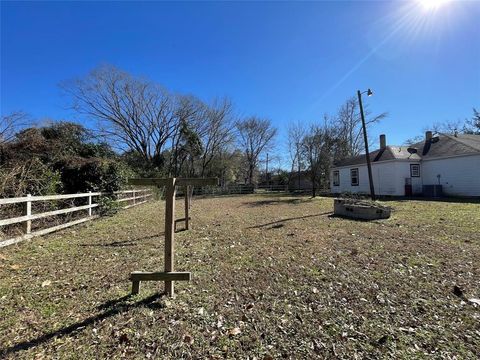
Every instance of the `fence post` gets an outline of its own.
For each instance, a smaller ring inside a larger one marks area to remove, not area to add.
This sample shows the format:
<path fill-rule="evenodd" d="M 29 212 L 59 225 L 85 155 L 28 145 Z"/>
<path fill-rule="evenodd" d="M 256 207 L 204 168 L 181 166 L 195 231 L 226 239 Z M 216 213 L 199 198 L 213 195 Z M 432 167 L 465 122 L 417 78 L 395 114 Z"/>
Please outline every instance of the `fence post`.
<path fill-rule="evenodd" d="M 136 204 L 136 200 L 135 195 L 136 197 L 135 192 L 135 190 L 133 190 L 133 206 L 137 205 Z"/>
<path fill-rule="evenodd" d="M 30 234 L 31 232 L 31 220 L 28 220 L 24 222 L 24 233 L 26 234 Z M 31 200 L 27 200 L 25 203 L 25 214 L 26 216 L 30 216 L 31 214 Z M 27 194 L 27 198 L 31 198 L 31 194 Z"/>
<path fill-rule="evenodd" d="M 92 216 L 92 206 L 91 208 L 92 202 L 92 198 L 91 191 L 89 191 L 88 201 L 88 205 L 90 206 L 88 210 L 88 215 L 91 216 Z"/>
<path fill-rule="evenodd" d="M 190 200 L 190 187 L 191 186 L 187 185 L 184 190 L 185 194 L 185 229 L 188 230 L 189 230 L 189 214 L 190 204 L 189 206 Z"/>
<path fill-rule="evenodd" d="M 176 178 L 170 178 L 166 187 L 165 188 L 166 194 L 165 198 L 166 202 L 165 213 L 165 231 L 164 264 L 165 272 L 174 272 L 174 231 L 175 221 L 174 217 L 175 211 L 175 198 L 176 190 L 175 186 Z M 174 296 L 174 285 L 172 281 L 165 281 L 165 292 L 170 296 Z"/>

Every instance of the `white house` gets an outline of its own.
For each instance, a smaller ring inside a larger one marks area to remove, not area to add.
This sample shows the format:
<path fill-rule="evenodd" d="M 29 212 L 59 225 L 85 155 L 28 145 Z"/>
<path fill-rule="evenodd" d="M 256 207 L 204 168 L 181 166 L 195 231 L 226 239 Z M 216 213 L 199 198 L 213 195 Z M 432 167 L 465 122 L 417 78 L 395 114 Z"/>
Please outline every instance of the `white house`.
<path fill-rule="evenodd" d="M 426 131 L 425 140 L 409 146 L 387 146 L 385 134 L 380 136 L 380 149 L 373 151 L 370 155 L 375 193 L 379 195 L 400 196 L 418 195 L 430 196 L 442 193 L 447 196 L 472 197 L 480 197 L 480 135 L 468 135 L 460 134 L 454 135 L 440 134 L 433 136 L 431 131 Z M 369 194 L 369 182 L 365 154 L 337 162 L 333 165 L 330 176 L 331 193 L 354 193 Z"/>

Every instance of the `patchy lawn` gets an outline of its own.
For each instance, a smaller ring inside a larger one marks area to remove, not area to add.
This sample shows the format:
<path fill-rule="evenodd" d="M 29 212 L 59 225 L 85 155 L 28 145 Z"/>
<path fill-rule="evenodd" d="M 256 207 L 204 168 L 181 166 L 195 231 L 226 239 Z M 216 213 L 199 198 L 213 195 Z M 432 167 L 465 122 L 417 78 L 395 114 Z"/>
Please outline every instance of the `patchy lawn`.
<path fill-rule="evenodd" d="M 396 209 L 391 219 L 372 222 L 362 222 L 331 217 L 332 199 L 263 195 L 194 199 L 192 230 L 176 233 L 176 270 L 192 271 L 193 282 L 176 282 L 177 297 L 171 300 L 161 296 L 162 283 L 143 283 L 140 294 L 130 298 L 129 272 L 136 270 L 163 270 L 163 202 L 152 202 L 88 224 L 0 250 L 0 357 L 15 358 L 215 358 L 249 359 L 294 358 L 444 358 L 475 359 L 480 356 L 480 308 L 467 300 L 480 297 L 480 203 L 397 201 L 387 202 Z M 183 217 L 181 205 L 177 205 L 177 218 Z"/>

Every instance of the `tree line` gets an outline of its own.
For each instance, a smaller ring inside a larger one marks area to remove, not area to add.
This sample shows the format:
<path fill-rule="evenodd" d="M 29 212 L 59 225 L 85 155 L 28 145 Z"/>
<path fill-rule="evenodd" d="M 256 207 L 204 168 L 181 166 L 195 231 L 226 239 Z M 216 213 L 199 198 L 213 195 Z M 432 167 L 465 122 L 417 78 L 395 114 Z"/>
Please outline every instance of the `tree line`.
<path fill-rule="evenodd" d="M 151 80 L 135 76 L 111 66 L 100 66 L 84 77 L 64 82 L 60 85 L 75 111 L 89 121 L 90 127 L 68 121 L 48 122 L 36 127 L 25 113 L 19 112 L 2 116 L 0 126 L 0 197 L 22 195 L 28 192 L 37 195 L 60 192 L 97 191 L 113 191 L 123 187 L 128 176 L 155 177 L 218 177 L 222 185 L 240 183 L 253 185 L 263 180 L 292 185 L 302 176 L 308 179 L 314 197 L 319 189 L 327 189 L 329 185 L 329 173 L 333 162 L 361 154 L 364 150 L 360 113 L 357 98 L 346 99 L 335 114 L 323 116 L 321 120 L 308 125 L 297 123 L 289 126 L 286 144 L 276 147 L 277 129 L 269 119 L 256 116 L 238 117 L 231 99 L 219 98 L 206 102 L 192 95 L 174 93 Z M 475 108 L 473 118 L 461 123 L 437 125 L 438 130 L 480 133 L 480 114 Z M 270 158 L 288 153 L 288 169 L 276 169 L 276 180 L 271 177 L 271 171 L 259 169 L 266 152 L 270 154 Z M 367 129 L 386 117 L 388 113 L 372 114 L 367 106 L 365 110 Z"/>
<path fill-rule="evenodd" d="M 158 177 L 218 177 L 222 184 L 235 183 L 255 184 L 261 155 L 273 147 L 277 131 L 269 119 L 252 116 L 241 118 L 236 115 L 232 101 L 226 98 L 216 99 L 207 103 L 192 95 L 176 94 L 147 79 L 133 76 L 112 66 L 103 66 L 93 70 L 85 77 L 64 82 L 61 87 L 69 97 L 73 109 L 94 124 L 93 129 L 88 129 L 80 124 L 66 121 L 48 123 L 41 126 L 32 126 L 26 114 L 20 112 L 2 116 L 0 131 L 0 153 L 2 196 L 12 196 L 22 192 L 37 193 L 91 190 L 102 190 L 107 184 L 100 181 L 96 184 L 88 176 L 94 166 L 97 172 L 93 177 L 105 178 L 99 174 L 107 169 L 98 164 L 109 164 L 110 170 L 117 173 L 117 184 L 112 187 L 121 187 L 126 176 Z M 75 190 L 67 183 L 69 176 L 75 178 L 78 183 Z M 33 179 L 44 179 L 39 184 Z"/>
<path fill-rule="evenodd" d="M 308 126 L 298 123 L 290 126 L 288 132 L 288 146 L 290 165 L 290 183 L 295 178 L 300 178 L 299 174 L 304 170 L 311 184 L 313 197 L 319 189 L 328 189 L 330 180 L 329 176 L 331 167 L 334 162 L 365 153 L 365 146 L 363 138 L 361 118 L 358 101 L 354 96 L 340 106 L 336 114 L 332 115 L 324 115 L 323 121 Z M 480 112 L 473 108 L 473 116 L 463 121 L 457 121 L 434 124 L 424 130 L 431 130 L 435 132 L 473 134 L 480 135 Z M 386 112 L 375 115 L 364 105 L 367 131 L 372 126 L 388 116 Z M 423 140 L 423 135 L 406 141 L 407 145 Z"/>

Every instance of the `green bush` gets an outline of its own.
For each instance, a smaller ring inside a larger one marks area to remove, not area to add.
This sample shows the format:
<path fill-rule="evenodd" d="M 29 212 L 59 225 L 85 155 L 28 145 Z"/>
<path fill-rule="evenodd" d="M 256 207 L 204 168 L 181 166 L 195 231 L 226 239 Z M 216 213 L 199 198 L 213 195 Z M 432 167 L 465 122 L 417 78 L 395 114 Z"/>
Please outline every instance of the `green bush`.
<path fill-rule="evenodd" d="M 111 216 L 115 214 L 120 208 L 121 206 L 116 200 L 114 197 L 106 195 L 102 196 L 100 196 L 97 201 L 98 205 L 99 204 L 98 208 L 98 212 L 100 216 Z"/>
<path fill-rule="evenodd" d="M 114 160 L 98 158 L 85 158 L 75 157 L 57 163 L 55 167 L 61 174 L 65 193 L 72 193 L 92 191 L 97 192 L 97 191 L 104 192 L 111 194 L 121 189 L 126 183 L 128 177 L 132 175 L 126 166 Z"/>
<path fill-rule="evenodd" d="M 29 194 L 37 196 L 56 194 L 62 191 L 63 187 L 61 179 L 61 175 L 59 171 L 55 170 L 44 164 L 38 158 L 34 158 L 25 162 L 0 167 L 0 198 L 11 197 L 20 197 Z"/>

